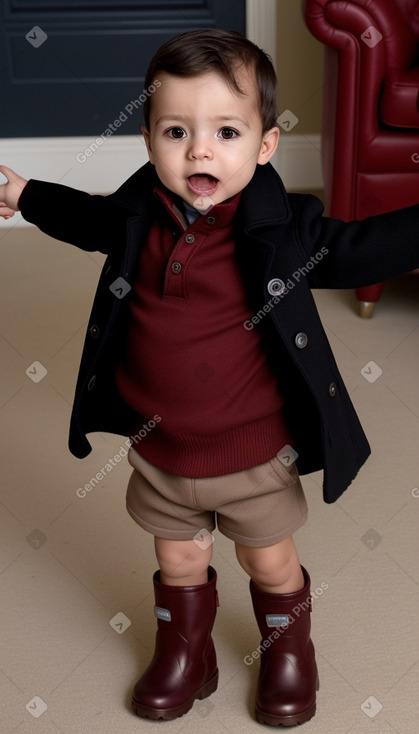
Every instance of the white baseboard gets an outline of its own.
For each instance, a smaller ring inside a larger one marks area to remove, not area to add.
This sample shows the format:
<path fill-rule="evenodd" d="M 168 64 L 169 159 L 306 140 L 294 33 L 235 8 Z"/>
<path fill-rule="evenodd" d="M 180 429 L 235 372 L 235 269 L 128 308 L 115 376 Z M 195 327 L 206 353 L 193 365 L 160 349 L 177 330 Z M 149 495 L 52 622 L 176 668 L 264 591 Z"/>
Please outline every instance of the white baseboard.
<path fill-rule="evenodd" d="M 321 134 L 306 135 L 290 134 L 281 132 L 278 149 L 273 163 L 288 190 L 297 191 L 317 190 L 323 188 L 323 180 L 321 158 Z"/>
<path fill-rule="evenodd" d="M 10 139 L 0 139 L 0 163 L 13 169 L 26 178 L 32 178 L 57 182 L 93 193 L 107 193 L 113 191 L 136 170 L 148 160 L 143 136 L 114 136 L 104 139 L 98 138 L 99 144 L 93 139 L 86 137 L 64 138 Z M 322 181 L 320 151 L 320 135 L 305 136 L 282 133 L 278 150 L 273 161 L 287 188 L 294 191 L 322 188 Z M 12 219 L 5 221 L 0 218 L 0 227 L 29 226 L 18 212 Z"/>

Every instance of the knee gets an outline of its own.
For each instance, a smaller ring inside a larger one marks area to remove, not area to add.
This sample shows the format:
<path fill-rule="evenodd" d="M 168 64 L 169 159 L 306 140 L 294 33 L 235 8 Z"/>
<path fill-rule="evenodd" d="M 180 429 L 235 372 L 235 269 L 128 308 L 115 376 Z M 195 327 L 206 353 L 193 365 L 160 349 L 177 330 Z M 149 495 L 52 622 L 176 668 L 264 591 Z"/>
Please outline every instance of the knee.
<path fill-rule="evenodd" d="M 254 581 L 263 584 L 273 583 L 277 586 L 287 582 L 289 578 L 295 571 L 296 562 L 299 568 L 299 563 L 293 548 L 288 546 L 288 544 L 257 548 L 248 547 L 236 544 L 236 552 L 237 558 L 241 566 Z"/>
<path fill-rule="evenodd" d="M 263 575 L 270 575 L 270 568 L 271 564 L 266 554 L 257 549 L 239 545 L 236 544 L 236 556 L 241 566 L 252 579 L 257 580 Z"/>
<path fill-rule="evenodd" d="M 212 558 L 212 545 L 209 548 L 203 549 L 193 541 L 177 541 L 160 538 L 155 538 L 155 546 L 157 559 L 161 571 L 167 578 L 176 579 L 198 577 L 205 574 Z"/>

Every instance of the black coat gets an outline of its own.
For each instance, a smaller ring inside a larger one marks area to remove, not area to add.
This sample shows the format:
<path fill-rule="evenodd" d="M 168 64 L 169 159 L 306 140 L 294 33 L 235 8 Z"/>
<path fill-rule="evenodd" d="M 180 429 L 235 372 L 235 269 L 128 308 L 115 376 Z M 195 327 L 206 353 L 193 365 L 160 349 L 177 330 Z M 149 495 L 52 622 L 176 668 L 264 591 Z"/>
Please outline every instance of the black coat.
<path fill-rule="evenodd" d="M 237 256 L 250 302 L 255 314 L 254 323 L 243 328 L 262 328 L 272 364 L 279 377 L 279 387 L 286 400 L 287 416 L 296 438 L 297 465 L 301 475 L 324 468 L 324 501 L 333 503 L 351 482 L 370 453 L 370 448 L 342 380 L 312 297 L 311 288 L 353 288 L 382 281 L 419 267 L 419 205 L 359 222 L 347 223 L 324 217 L 322 203 L 312 195 L 287 194 L 279 177 L 271 165 L 257 167 L 254 177 L 242 193 L 238 215 Z M 157 180 L 154 167 L 148 162 L 111 196 L 93 196 L 64 186 L 31 180 L 23 191 L 19 203 L 23 216 L 49 235 L 90 251 L 100 251 L 108 255 L 102 271 L 89 322 L 77 383 L 70 428 L 69 447 L 74 456 L 82 458 L 92 451 L 86 433 L 104 431 L 127 436 L 135 421 L 132 410 L 121 400 L 115 388 L 115 370 L 122 353 L 128 317 L 130 289 L 134 282 L 140 253 L 146 241 L 156 204 L 152 189 Z"/>

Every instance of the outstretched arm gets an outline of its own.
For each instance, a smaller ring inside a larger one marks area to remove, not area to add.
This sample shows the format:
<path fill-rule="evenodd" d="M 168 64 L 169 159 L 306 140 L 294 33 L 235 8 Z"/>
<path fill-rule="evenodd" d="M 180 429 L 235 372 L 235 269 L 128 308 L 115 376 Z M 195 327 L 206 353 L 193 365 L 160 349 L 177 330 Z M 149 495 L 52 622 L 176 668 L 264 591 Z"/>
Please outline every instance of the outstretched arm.
<path fill-rule="evenodd" d="M 11 217 L 19 210 L 18 203 L 21 194 L 28 181 L 6 166 L 0 166 L 0 172 L 4 175 L 8 182 L 0 185 L 0 216 L 8 220 Z"/>
<path fill-rule="evenodd" d="M 321 216 L 324 209 L 320 201 L 308 195 L 305 199 L 306 211 L 299 215 L 299 236 L 300 246 L 306 254 L 308 263 L 312 266 L 307 276 L 312 287 L 329 288 L 354 288 L 384 281 L 419 267 L 419 204 L 367 218 L 360 221 L 344 222 L 340 220 Z"/>
<path fill-rule="evenodd" d="M 24 218 L 37 226 L 40 230 L 53 237 L 89 251 L 97 250 L 107 254 L 120 243 L 121 236 L 125 231 L 126 220 L 130 212 L 116 203 L 114 195 L 106 196 L 94 195 L 58 184 L 31 179 L 28 181 L 5 166 L 0 166 L 0 171 L 9 181 L 5 184 L 0 185 L 0 215 L 6 220 L 20 210 Z"/>

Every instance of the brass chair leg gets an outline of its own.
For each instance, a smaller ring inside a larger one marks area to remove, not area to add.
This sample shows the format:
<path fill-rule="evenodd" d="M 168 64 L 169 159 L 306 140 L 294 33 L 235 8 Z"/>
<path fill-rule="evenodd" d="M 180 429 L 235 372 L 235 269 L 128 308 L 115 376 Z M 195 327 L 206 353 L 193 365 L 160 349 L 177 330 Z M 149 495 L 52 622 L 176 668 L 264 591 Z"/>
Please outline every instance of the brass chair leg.
<path fill-rule="evenodd" d="M 360 311 L 359 311 L 361 318 L 368 319 L 372 317 L 375 308 L 376 302 L 370 302 L 360 301 L 359 303 Z"/>

